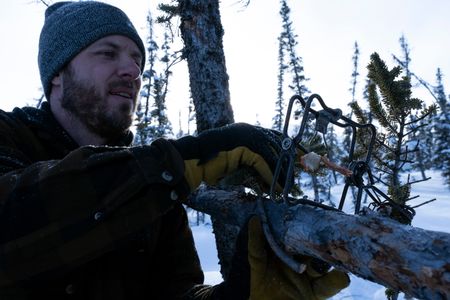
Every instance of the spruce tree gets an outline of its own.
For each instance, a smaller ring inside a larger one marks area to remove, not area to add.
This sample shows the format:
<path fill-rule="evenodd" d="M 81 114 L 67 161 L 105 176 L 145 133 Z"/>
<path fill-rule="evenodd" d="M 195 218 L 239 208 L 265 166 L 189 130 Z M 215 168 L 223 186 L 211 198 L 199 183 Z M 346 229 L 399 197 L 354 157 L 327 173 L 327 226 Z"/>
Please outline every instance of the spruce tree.
<path fill-rule="evenodd" d="M 277 130 L 282 130 L 284 121 L 284 112 L 285 106 L 284 99 L 286 92 L 286 85 L 291 93 L 305 97 L 305 94 L 309 92 L 304 83 L 307 79 L 304 75 L 304 70 L 302 64 L 302 58 L 297 55 L 296 48 L 298 45 L 298 37 L 294 32 L 290 15 L 290 9 L 286 0 L 281 0 L 280 14 L 282 22 L 282 29 L 278 40 L 279 44 L 278 57 L 279 66 L 277 94 L 276 109 L 276 113 L 273 119 L 273 128 Z M 286 83 L 286 79 L 287 75 L 291 79 L 290 83 Z"/>
<path fill-rule="evenodd" d="M 352 82 L 351 80 L 352 85 L 350 89 L 348 90 L 351 92 L 352 98 L 351 102 L 357 101 L 356 100 L 356 88 L 358 80 L 358 76 L 360 75 L 358 71 L 359 53 L 360 55 L 359 48 L 357 41 L 355 41 L 354 48 L 354 52 L 352 58 L 353 66 L 353 70 L 351 75 L 352 79 Z"/>
<path fill-rule="evenodd" d="M 149 135 L 149 127 L 151 120 L 150 111 L 151 113 L 151 95 L 154 82 L 157 54 L 159 47 L 155 39 L 154 23 L 151 11 L 149 11 L 147 18 L 147 22 L 149 33 L 147 40 L 147 69 L 143 70 L 142 79 L 143 85 L 141 89 L 141 98 L 137 106 L 136 114 L 137 118 L 136 127 L 136 133 L 134 143 L 138 145 L 144 145 L 150 142 L 151 138 Z"/>
<path fill-rule="evenodd" d="M 337 162 L 342 160 L 346 153 L 346 151 L 342 148 L 337 135 L 335 131 L 333 126 L 329 126 L 329 127 L 326 134 L 325 135 L 324 140 L 326 148 L 326 154 L 328 158 L 332 161 Z M 333 184 L 337 184 L 338 182 L 337 178 L 336 171 L 332 171 L 330 175 L 329 176 L 330 180 Z"/>
<path fill-rule="evenodd" d="M 349 90 L 351 94 L 351 99 L 348 104 L 349 108 L 356 100 L 356 89 L 358 82 L 358 76 L 360 75 L 358 71 L 359 63 L 359 57 L 360 53 L 358 44 L 355 40 L 354 46 L 354 50 L 352 58 L 352 63 L 353 67 L 351 75 L 351 86 Z M 342 150 L 346 155 L 340 156 L 343 158 L 341 164 L 347 165 L 351 162 L 344 158 L 348 157 L 350 151 L 353 131 L 351 127 L 345 127 L 343 134 L 342 146 Z M 353 201 L 357 198 L 356 190 L 353 186 L 350 188 Z M 351 120 L 353 116 L 353 111 L 351 110 L 346 116 Z"/>
<path fill-rule="evenodd" d="M 149 33 L 147 50 L 148 52 L 148 67 L 143 73 L 143 85 L 141 93 L 141 100 L 138 105 L 136 114 L 137 118 L 135 144 L 143 145 L 149 143 L 159 137 L 167 137 L 172 135 L 172 127 L 166 113 L 166 108 L 165 101 L 168 89 L 168 84 L 171 73 L 170 69 L 175 55 L 170 53 L 169 40 L 170 36 L 167 31 L 167 27 L 165 28 L 163 45 L 160 49 L 156 41 L 154 29 L 154 24 L 151 12 L 149 12 L 147 18 Z M 158 73 L 157 68 L 161 68 L 164 70 Z M 158 54 L 162 51 L 161 58 L 158 58 Z"/>
<path fill-rule="evenodd" d="M 411 80 L 411 73 L 410 68 L 409 66 L 411 61 L 410 54 L 410 50 L 409 45 L 407 41 L 405 35 L 404 37 L 403 33 L 399 40 L 403 57 L 402 64 L 401 64 L 406 74 L 404 75 L 407 77 Z"/>
<path fill-rule="evenodd" d="M 357 42 L 355 40 L 354 48 L 354 52 L 352 58 L 353 68 L 351 76 L 351 86 L 349 90 L 351 94 L 351 100 L 348 106 L 349 106 L 356 101 L 356 89 L 358 81 L 358 76 L 360 75 L 358 71 L 359 53 L 359 47 Z M 344 130 L 344 134 L 343 143 L 342 143 L 344 151 L 348 154 L 349 150 L 351 146 L 352 131 L 351 127 L 346 127 Z M 346 115 L 350 120 L 353 115 L 353 111 L 352 110 Z M 343 163 L 348 163 L 347 161 Z"/>
<path fill-rule="evenodd" d="M 377 145 L 373 155 L 374 160 L 378 169 L 381 173 L 379 179 L 382 184 L 386 185 L 388 194 L 394 202 L 403 205 L 410 199 L 410 188 L 412 183 L 409 177 L 405 183 L 401 176 L 407 163 L 412 163 L 412 154 L 420 149 L 409 149 L 409 137 L 418 130 L 419 122 L 429 116 L 434 108 L 424 106 L 423 101 L 412 97 L 410 79 L 406 76 L 396 80 L 403 70 L 398 66 L 389 70 L 384 62 L 377 53 L 373 53 L 368 68 L 368 76 L 371 81 L 368 91 L 370 112 L 378 126 Z M 358 119 L 363 122 L 367 121 L 367 115 L 360 107 L 356 101 L 352 106 Z M 392 217 L 398 217 L 402 222 L 400 215 L 396 215 L 395 210 Z M 418 111 L 418 117 L 411 119 Z"/>
<path fill-rule="evenodd" d="M 422 179 L 427 179 L 426 170 L 431 168 L 432 137 L 432 132 L 425 130 L 429 122 L 425 119 L 421 119 L 418 123 L 417 130 L 413 131 L 410 138 L 410 147 L 420 147 L 420 151 L 414 151 L 414 162 L 411 167 L 418 170 L 421 174 Z M 405 75 L 411 83 L 413 73 L 410 69 L 411 57 L 410 55 L 411 51 L 408 43 L 405 36 L 403 34 L 399 40 L 400 45 L 402 54 L 402 59 L 398 59 L 398 58 L 394 56 L 394 59 L 399 62 L 403 69 L 405 73 Z M 419 117 L 416 115 L 411 115 L 411 122 Z"/>
<path fill-rule="evenodd" d="M 287 51 L 288 60 L 287 65 L 290 75 L 291 73 L 292 79 L 291 83 L 289 86 L 290 90 L 295 94 L 303 96 L 310 91 L 308 89 L 304 83 L 307 79 L 304 75 L 304 69 L 302 65 L 302 58 L 297 55 L 296 49 L 298 45 L 298 36 L 294 33 L 294 29 L 292 27 L 292 22 L 290 19 L 290 9 L 287 4 L 287 0 L 281 0 L 281 7 L 280 14 L 282 18 L 282 23 L 283 31 L 281 35 L 283 42 L 284 49 Z"/>
<path fill-rule="evenodd" d="M 420 85 L 424 87 L 437 102 L 437 98 L 433 90 L 433 88 L 431 84 L 430 84 L 422 78 L 417 75 L 411 70 L 409 66 L 411 61 L 410 55 L 410 51 L 409 46 L 403 34 L 399 40 L 403 57 L 402 59 L 397 57 L 396 55 L 392 55 L 395 62 L 399 64 L 405 71 L 406 72 L 406 76 L 410 78 L 410 79 L 414 78 L 417 82 L 417 83 L 411 85 L 415 87 Z"/>
<path fill-rule="evenodd" d="M 438 67 L 436 75 L 436 86 L 434 91 L 437 96 L 439 110 L 433 120 L 434 138 L 434 149 L 433 162 L 435 168 L 441 170 L 442 174 L 445 179 L 446 184 L 450 187 L 450 103 L 446 96 L 442 79 L 443 75 Z"/>
<path fill-rule="evenodd" d="M 272 128 L 279 131 L 283 131 L 284 121 L 284 112 L 285 108 L 284 101 L 284 87 L 283 89 L 285 71 L 287 67 L 284 61 L 284 55 L 283 36 L 284 34 L 283 31 L 278 39 L 279 44 L 278 53 L 278 65 L 279 63 L 278 73 L 277 99 L 275 105 L 275 115 L 273 118 L 273 123 Z"/>
<path fill-rule="evenodd" d="M 279 63 L 278 86 L 276 108 L 276 114 L 273 119 L 273 128 L 279 130 L 283 130 L 285 105 L 283 100 L 286 93 L 286 84 L 289 91 L 294 94 L 299 95 L 306 99 L 309 90 L 304 83 L 308 80 L 304 74 L 304 69 L 302 65 L 302 59 L 297 53 L 296 49 L 298 45 L 298 35 L 295 34 L 290 16 L 290 9 L 286 0 L 281 0 L 280 14 L 282 21 L 282 30 L 278 39 L 279 43 L 278 61 Z M 320 173 L 309 174 L 309 180 L 304 180 L 303 185 L 313 191 L 315 201 L 322 202 L 330 200 L 330 191 L 333 181 L 326 177 L 326 174 Z M 317 139 L 312 131 L 308 127 L 303 134 L 303 140 L 308 142 L 309 145 L 305 145 L 310 150 L 323 155 L 327 153 L 322 144 L 320 150 L 317 148 L 320 143 L 324 143 L 322 138 Z M 290 83 L 286 83 L 286 78 L 291 78 Z M 296 111 L 293 115 L 299 116 L 300 112 Z M 333 140 L 333 147 L 336 143 Z M 329 152 L 337 150 L 334 149 Z"/>

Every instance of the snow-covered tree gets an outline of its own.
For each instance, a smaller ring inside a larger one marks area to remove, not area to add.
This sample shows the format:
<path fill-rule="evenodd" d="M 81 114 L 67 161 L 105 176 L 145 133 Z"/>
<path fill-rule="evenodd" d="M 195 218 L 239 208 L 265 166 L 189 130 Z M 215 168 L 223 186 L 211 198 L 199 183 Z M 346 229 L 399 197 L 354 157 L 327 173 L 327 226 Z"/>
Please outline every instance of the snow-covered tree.
<path fill-rule="evenodd" d="M 154 24 L 153 18 L 150 10 L 147 16 L 147 22 L 149 33 L 147 40 L 147 69 L 143 70 L 142 79 L 143 85 L 141 91 L 141 98 L 137 106 L 136 115 L 137 116 L 136 123 L 136 134 L 134 144 L 143 145 L 151 141 L 148 131 L 148 127 L 151 121 L 150 113 L 151 105 L 151 97 L 152 87 L 154 83 L 154 78 L 156 73 L 155 68 L 159 47 L 155 39 Z"/>
<path fill-rule="evenodd" d="M 450 103 L 446 96 L 442 79 L 443 75 L 438 67 L 436 75 L 436 82 L 435 93 L 437 96 L 439 109 L 433 121 L 434 133 L 434 151 L 433 162 L 436 169 L 442 170 L 443 177 L 446 178 L 446 182 L 450 187 Z"/>
<path fill-rule="evenodd" d="M 161 48 L 159 47 L 155 37 L 154 24 L 151 12 L 148 12 L 147 21 L 149 32 L 147 43 L 148 60 L 147 63 L 148 67 L 143 73 L 143 86 L 141 92 L 141 99 L 138 105 L 136 115 L 137 115 L 135 144 L 143 145 L 148 144 L 156 138 L 172 136 L 172 127 L 166 113 L 166 108 L 165 101 L 168 89 L 169 78 L 171 74 L 170 69 L 172 62 L 176 60 L 176 55 L 170 52 L 170 46 L 169 42 L 170 36 L 166 28 L 164 32 L 164 40 Z M 161 72 L 156 71 L 158 68 L 164 70 Z"/>

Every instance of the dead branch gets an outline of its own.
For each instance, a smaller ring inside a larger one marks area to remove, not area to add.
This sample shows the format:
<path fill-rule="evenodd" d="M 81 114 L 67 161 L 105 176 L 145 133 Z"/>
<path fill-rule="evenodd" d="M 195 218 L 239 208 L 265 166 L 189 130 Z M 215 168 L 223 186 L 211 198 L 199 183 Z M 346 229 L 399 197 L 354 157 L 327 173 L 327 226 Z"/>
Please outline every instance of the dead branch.
<path fill-rule="evenodd" d="M 416 208 L 420 207 L 424 205 L 432 202 L 437 200 L 438 199 L 435 198 L 431 199 L 420 204 L 413 206 L 411 207 L 415 209 Z"/>

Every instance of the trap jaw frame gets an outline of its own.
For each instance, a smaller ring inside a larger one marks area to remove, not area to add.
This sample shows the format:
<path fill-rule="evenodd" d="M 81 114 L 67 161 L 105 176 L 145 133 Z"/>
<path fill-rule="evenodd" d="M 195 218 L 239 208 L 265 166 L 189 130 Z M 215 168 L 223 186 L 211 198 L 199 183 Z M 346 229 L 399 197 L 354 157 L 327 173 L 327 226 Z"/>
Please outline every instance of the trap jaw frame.
<path fill-rule="evenodd" d="M 374 185 L 375 181 L 370 168 L 370 161 L 376 138 L 376 130 L 373 124 L 360 124 L 342 115 L 342 111 L 338 109 L 332 109 L 326 106 L 322 98 L 317 94 L 312 94 L 306 101 L 299 95 L 295 95 L 290 98 L 283 131 L 282 150 L 278 159 L 270 189 L 270 200 L 274 202 L 280 202 L 280 197 L 275 192 L 280 176 L 284 175 L 286 180 L 281 196 L 281 200 L 290 205 L 304 204 L 328 210 L 342 211 L 349 187 L 358 188 L 355 204 L 355 214 L 360 213 L 362 194 L 364 190 L 373 202 L 368 206 L 378 210 L 388 207 L 396 209 L 407 221 L 411 221 L 415 213 L 409 206 L 397 204 L 384 193 Z M 314 117 L 316 121 L 315 131 L 325 134 L 330 123 L 343 128 L 351 127 L 352 135 L 348 157 L 348 168 L 352 171 L 352 175 L 346 178 L 344 188 L 342 192 L 338 209 L 331 206 L 303 198 L 299 199 L 288 196 L 294 184 L 289 178 L 293 178 L 295 161 L 297 157 L 297 149 L 305 153 L 309 152 L 301 143 L 310 117 Z M 265 236 L 271 248 L 277 256 L 293 270 L 299 274 L 305 271 L 306 265 L 287 254 L 274 237 L 264 202 L 262 197 L 257 197 L 257 208 Z M 288 131 L 293 106 L 296 101 L 300 102 L 304 111 L 300 127 L 296 135 L 290 137 Z M 355 154 L 358 129 L 367 129 L 370 134 L 369 141 L 366 152 L 362 160 L 355 160 Z M 312 103 L 315 99 L 319 102 L 321 110 L 312 109 Z M 330 267 L 327 263 L 314 259 L 326 269 Z M 281 174 L 282 166 L 286 170 L 285 174 Z"/>
<path fill-rule="evenodd" d="M 295 95 L 290 98 L 283 130 L 282 150 L 276 167 L 274 172 L 274 176 L 270 191 L 270 198 L 274 201 L 279 201 L 279 197 L 275 196 L 275 188 L 281 174 L 282 165 L 287 166 L 285 178 L 293 178 L 297 149 L 305 153 L 310 152 L 301 144 L 306 130 L 308 121 L 315 118 L 315 131 L 322 133 L 324 142 L 326 146 L 325 135 L 330 124 L 343 128 L 351 128 L 352 133 L 350 147 L 347 160 L 349 161 L 347 168 L 351 170 L 353 174 L 345 179 L 345 184 L 340 199 L 338 209 L 342 210 L 350 187 L 357 188 L 354 213 L 357 214 L 361 211 L 361 202 L 363 191 L 370 197 L 372 201 L 371 205 L 378 209 L 388 206 L 393 208 L 404 216 L 407 220 L 411 221 L 415 213 L 413 209 L 405 205 L 397 204 L 383 192 L 375 186 L 376 181 L 371 171 L 370 162 L 376 139 L 376 127 L 372 124 L 360 124 L 343 115 L 341 110 L 329 108 L 319 94 L 313 94 L 308 97 L 306 101 L 299 95 Z M 292 113 L 293 106 L 295 102 L 299 102 L 303 109 L 303 114 L 298 132 L 292 137 L 289 136 L 289 125 Z M 364 154 L 357 160 L 355 160 L 355 154 L 358 130 L 366 130 L 368 133 L 368 143 Z M 282 199 L 289 203 L 293 203 L 293 199 L 288 195 L 292 188 L 294 183 L 288 180 L 287 181 L 282 193 Z M 313 201 L 303 199 L 300 203 L 313 205 L 322 207 L 326 206 Z M 314 100 L 317 100 L 321 109 L 317 110 L 311 107 Z"/>

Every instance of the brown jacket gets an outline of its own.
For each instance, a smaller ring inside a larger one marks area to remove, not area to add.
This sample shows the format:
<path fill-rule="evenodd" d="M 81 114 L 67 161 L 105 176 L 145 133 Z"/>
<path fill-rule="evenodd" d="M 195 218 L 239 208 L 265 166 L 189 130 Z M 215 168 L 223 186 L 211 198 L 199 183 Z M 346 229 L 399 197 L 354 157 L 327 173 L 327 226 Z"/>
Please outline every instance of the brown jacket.
<path fill-rule="evenodd" d="M 168 140 L 159 139 L 149 146 L 137 147 L 128 147 L 132 139 L 131 133 L 108 146 L 96 147 L 78 147 L 53 118 L 48 104 L 44 102 L 43 109 L 28 108 L 16 109 L 9 113 L 0 111 L 0 299 L 149 299 L 179 299 L 192 287 L 203 282 L 203 276 L 184 209 L 178 200 L 186 196 L 189 190 L 183 176 L 184 163 L 179 154 Z M 206 299 L 210 292 L 206 292 L 201 299 Z"/>

